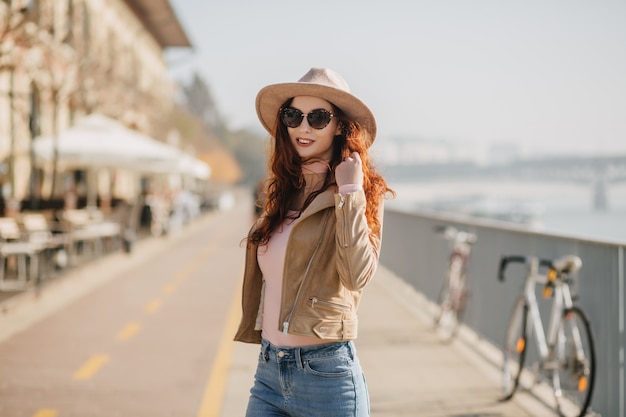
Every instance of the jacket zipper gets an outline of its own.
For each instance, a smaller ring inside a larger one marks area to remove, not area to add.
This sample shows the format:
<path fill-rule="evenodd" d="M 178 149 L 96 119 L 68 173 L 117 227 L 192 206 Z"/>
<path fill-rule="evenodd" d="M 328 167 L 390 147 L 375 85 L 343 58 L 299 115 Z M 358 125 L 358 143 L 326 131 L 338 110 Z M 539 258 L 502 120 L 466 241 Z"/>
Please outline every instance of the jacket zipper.
<path fill-rule="evenodd" d="M 322 300 L 316 297 L 310 297 L 309 300 L 311 304 L 311 307 L 314 308 L 316 304 L 330 306 L 345 310 L 349 310 L 350 308 L 351 307 L 345 305 L 328 301 Z"/>
<path fill-rule="evenodd" d="M 342 215 L 343 217 L 342 221 L 343 225 L 342 230 L 343 228 L 343 239 L 344 237 L 343 243 L 343 247 L 345 248 L 349 247 L 347 243 L 348 239 L 347 227 L 345 219 L 345 214 L 343 210 L 341 210 Z M 338 204 L 338 209 L 343 209 L 343 207 L 345 203 L 345 196 L 340 196 L 340 200 Z"/>
<path fill-rule="evenodd" d="M 289 314 L 286 321 L 283 322 L 283 336 L 287 336 L 289 325 L 295 311 L 295 309 L 303 287 L 303 285 L 307 278 L 314 258 L 320 247 L 324 234 L 331 212 L 328 212 L 323 225 L 321 234 L 314 251 L 307 265 L 304 275 L 304 277 L 301 282 L 295 297 L 293 305 Z"/>

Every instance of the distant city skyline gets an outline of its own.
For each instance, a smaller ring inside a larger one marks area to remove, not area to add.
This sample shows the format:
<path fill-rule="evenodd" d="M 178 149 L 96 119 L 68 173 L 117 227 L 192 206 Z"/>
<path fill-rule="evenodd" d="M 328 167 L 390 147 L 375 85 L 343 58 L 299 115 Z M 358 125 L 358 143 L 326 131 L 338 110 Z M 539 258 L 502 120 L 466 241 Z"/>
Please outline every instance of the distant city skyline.
<path fill-rule="evenodd" d="M 486 144 L 478 146 L 470 143 L 460 143 L 446 140 L 410 139 L 387 138 L 375 144 L 373 155 L 375 163 L 383 165 L 441 164 L 461 162 L 468 162 L 480 165 L 486 165 L 494 163 L 500 164 L 524 158 L 533 157 L 523 153 L 519 145 L 512 143 L 497 143 L 490 145 Z"/>
<path fill-rule="evenodd" d="M 461 148 L 487 147 L 497 144 L 516 144 L 524 154 L 561 153 L 626 154 L 626 3 L 619 0 L 537 0 L 515 1 L 482 0 L 412 1 L 390 0 L 386 2 L 318 0 L 314 5 L 304 2 L 237 0 L 222 2 L 171 0 L 172 5 L 194 44 L 195 52 L 173 51 L 166 56 L 174 79 L 187 79 L 191 73 L 198 72 L 208 83 L 220 110 L 230 127 L 260 129 L 254 109 L 254 99 L 259 89 L 268 84 L 296 80 L 312 66 L 329 66 L 344 76 L 355 93 L 374 110 L 379 127 L 378 141 L 393 141 L 395 137 L 457 142 Z"/>

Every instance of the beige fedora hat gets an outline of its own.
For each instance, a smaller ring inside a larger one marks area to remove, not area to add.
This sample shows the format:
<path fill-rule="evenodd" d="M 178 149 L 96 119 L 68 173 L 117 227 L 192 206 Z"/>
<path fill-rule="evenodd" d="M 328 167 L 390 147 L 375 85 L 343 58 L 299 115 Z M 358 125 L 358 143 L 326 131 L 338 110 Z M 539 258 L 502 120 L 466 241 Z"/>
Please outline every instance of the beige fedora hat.
<path fill-rule="evenodd" d="M 351 119 L 359 123 L 369 134 L 369 147 L 373 142 L 376 135 L 376 123 L 373 113 L 366 104 L 350 92 L 349 86 L 343 78 L 334 71 L 327 68 L 313 67 L 296 82 L 269 85 L 260 90 L 256 98 L 256 109 L 259 119 L 266 130 L 271 134 L 276 122 L 280 106 L 290 98 L 297 96 L 311 96 L 323 98 L 338 107 Z"/>

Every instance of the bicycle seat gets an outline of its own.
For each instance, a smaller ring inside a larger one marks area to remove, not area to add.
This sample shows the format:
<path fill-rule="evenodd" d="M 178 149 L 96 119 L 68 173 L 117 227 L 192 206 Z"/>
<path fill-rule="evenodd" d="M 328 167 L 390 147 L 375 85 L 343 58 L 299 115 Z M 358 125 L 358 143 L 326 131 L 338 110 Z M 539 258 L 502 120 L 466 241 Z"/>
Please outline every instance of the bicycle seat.
<path fill-rule="evenodd" d="M 471 244 L 475 243 L 477 239 L 475 234 L 470 233 L 466 232 L 458 232 L 456 237 L 456 241 L 458 242 L 462 242 Z"/>
<path fill-rule="evenodd" d="M 552 266 L 560 273 L 574 273 L 579 270 L 582 266 L 582 262 L 581 258 L 575 255 L 565 255 L 567 256 L 560 257 L 552 261 Z"/>

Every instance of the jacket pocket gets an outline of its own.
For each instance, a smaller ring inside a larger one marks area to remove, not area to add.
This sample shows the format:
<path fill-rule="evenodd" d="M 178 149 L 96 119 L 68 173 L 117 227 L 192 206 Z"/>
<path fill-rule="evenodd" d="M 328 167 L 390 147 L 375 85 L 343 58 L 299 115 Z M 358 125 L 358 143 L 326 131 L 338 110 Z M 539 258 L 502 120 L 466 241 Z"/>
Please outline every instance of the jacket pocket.
<path fill-rule="evenodd" d="M 314 309 L 320 308 L 328 310 L 329 309 L 336 311 L 343 312 L 341 313 L 351 310 L 350 306 L 335 302 L 326 300 L 320 299 L 316 297 L 310 297 L 309 302 L 310 306 Z"/>
<path fill-rule="evenodd" d="M 301 316 L 295 316 L 290 329 L 295 334 L 315 336 L 322 339 L 337 340 L 347 340 L 356 339 L 357 335 L 357 319 L 333 320 L 335 319 L 309 317 Z"/>

